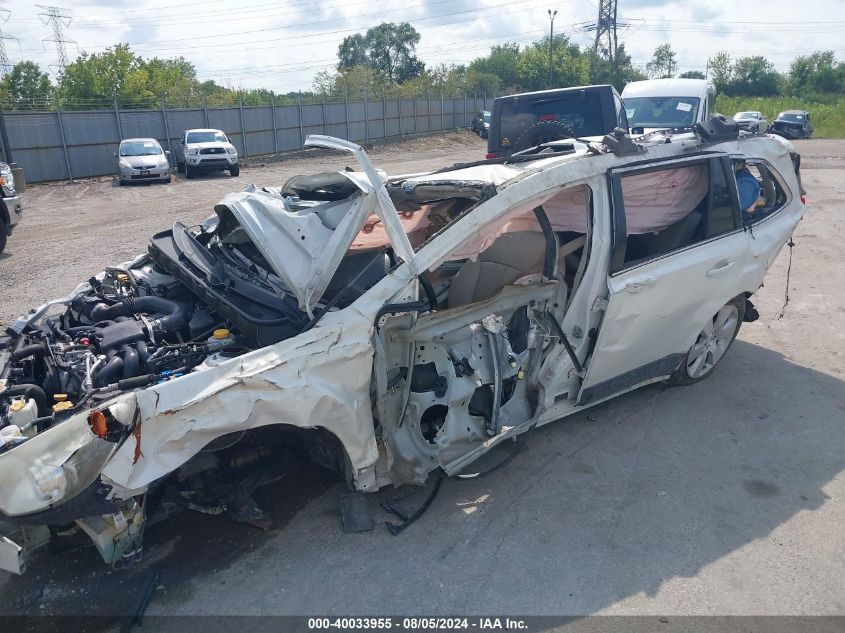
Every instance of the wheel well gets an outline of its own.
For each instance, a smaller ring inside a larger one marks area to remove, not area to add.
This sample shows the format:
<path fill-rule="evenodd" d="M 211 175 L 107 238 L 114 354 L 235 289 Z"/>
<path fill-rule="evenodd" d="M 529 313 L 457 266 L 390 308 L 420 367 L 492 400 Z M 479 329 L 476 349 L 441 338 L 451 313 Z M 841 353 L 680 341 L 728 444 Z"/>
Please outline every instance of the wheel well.
<path fill-rule="evenodd" d="M 226 434 L 215 439 L 204 447 L 201 452 L 214 452 L 223 451 L 247 443 L 254 445 L 280 449 L 285 448 L 289 449 L 300 459 L 306 459 L 343 477 L 351 486 L 353 479 L 351 461 L 339 438 L 327 429 L 320 427 L 303 428 L 285 424 L 273 424 L 242 431 L 238 431 Z"/>

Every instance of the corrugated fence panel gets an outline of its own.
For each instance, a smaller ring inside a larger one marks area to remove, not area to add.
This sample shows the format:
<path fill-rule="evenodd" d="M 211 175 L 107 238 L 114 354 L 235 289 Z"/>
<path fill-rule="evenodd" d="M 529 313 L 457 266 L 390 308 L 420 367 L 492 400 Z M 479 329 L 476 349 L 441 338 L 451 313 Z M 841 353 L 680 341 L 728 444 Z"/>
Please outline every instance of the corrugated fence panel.
<path fill-rule="evenodd" d="M 362 102 L 349 102 L 348 106 L 349 118 L 349 132 L 350 138 L 347 140 L 358 141 L 365 140 L 367 136 L 366 126 L 364 125 L 365 109 L 365 104 Z"/>
<path fill-rule="evenodd" d="M 163 116 L 160 110 L 140 110 L 136 111 L 121 111 L 121 125 L 124 138 L 137 137 L 150 137 L 158 139 L 160 141 L 164 141 L 165 134 Z"/>
<path fill-rule="evenodd" d="M 209 109 L 209 128 L 218 129 L 222 131 L 226 134 L 230 141 L 236 148 L 240 156 L 245 156 L 241 127 L 240 112 L 239 108 L 217 108 L 213 109 Z"/>
<path fill-rule="evenodd" d="M 83 178 L 116 172 L 116 160 L 113 155 L 119 146 L 120 137 L 114 112 L 104 111 L 75 111 L 61 113 L 71 168 L 74 178 Z"/>
<path fill-rule="evenodd" d="M 185 129 L 210 127 L 223 130 L 243 157 L 300 149 L 305 136 L 312 134 L 326 134 L 359 142 L 419 134 L 468 126 L 476 111 L 492 104 L 492 99 L 469 95 L 465 98 L 449 99 L 438 97 L 392 100 L 376 98 L 363 101 L 282 105 L 275 107 L 258 106 L 215 108 L 179 108 L 136 110 L 69 111 L 60 113 L 73 178 L 112 174 L 116 171 L 114 153 L 121 137 L 156 137 L 166 150 L 173 148 Z M 23 166 L 28 181 L 35 182 L 69 178 L 57 112 L 5 112 L 5 120 L 14 160 Z"/>
<path fill-rule="evenodd" d="M 416 118 L 416 133 L 424 133 L 428 132 L 432 129 L 429 114 L 429 99 L 414 99 Z"/>
<path fill-rule="evenodd" d="M 30 113 L 6 113 L 5 117 L 10 147 L 16 162 L 24 167 L 27 180 L 34 182 L 67 178 L 67 170 L 56 113 Z"/>
<path fill-rule="evenodd" d="M 399 103 L 400 102 L 394 100 L 385 101 L 385 135 L 387 138 L 400 136 Z"/>
<path fill-rule="evenodd" d="M 346 124 L 346 107 L 344 103 L 328 103 L 325 107 L 326 120 L 329 125 L 338 124 Z"/>
<path fill-rule="evenodd" d="M 402 129 L 401 131 L 403 135 L 411 135 L 417 133 L 417 120 L 415 116 L 414 105 L 414 100 L 410 99 L 404 99 L 400 101 L 400 110 L 402 118 Z"/>
<path fill-rule="evenodd" d="M 168 117 L 168 124 L 170 135 L 174 142 L 182 136 L 183 132 L 189 129 L 200 128 L 205 128 L 206 124 L 205 115 L 203 109 L 168 109 L 167 113 Z"/>

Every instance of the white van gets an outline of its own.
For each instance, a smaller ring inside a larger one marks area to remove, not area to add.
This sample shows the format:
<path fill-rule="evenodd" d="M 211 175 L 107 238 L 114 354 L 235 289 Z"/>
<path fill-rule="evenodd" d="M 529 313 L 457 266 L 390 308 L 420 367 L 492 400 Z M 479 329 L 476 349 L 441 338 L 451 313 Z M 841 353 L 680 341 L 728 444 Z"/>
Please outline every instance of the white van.
<path fill-rule="evenodd" d="M 714 84 L 707 80 L 679 78 L 668 78 L 631 82 L 626 85 L 621 95 L 623 100 L 632 135 L 663 129 L 688 130 L 697 122 L 708 120 L 712 115 L 715 105 L 716 92 Z"/>

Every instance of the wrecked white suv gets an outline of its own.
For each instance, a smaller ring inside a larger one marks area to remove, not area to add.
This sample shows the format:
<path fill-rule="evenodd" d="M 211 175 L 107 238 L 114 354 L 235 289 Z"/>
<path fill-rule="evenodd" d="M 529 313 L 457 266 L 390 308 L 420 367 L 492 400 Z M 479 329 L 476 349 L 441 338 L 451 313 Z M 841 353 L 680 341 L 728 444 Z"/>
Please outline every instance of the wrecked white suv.
<path fill-rule="evenodd" d="M 634 141 L 620 133 L 595 142 L 557 141 L 512 156 L 408 176 L 387 177 L 351 142 L 311 135 L 305 145 L 349 152 L 358 169 L 292 178 L 283 188 L 255 188 L 227 195 L 201 227 L 178 224 L 152 237 L 147 254 L 108 270 L 15 322 L 0 339 L 0 522 L 8 528 L 0 546 L 0 567 L 19 573 L 29 550 L 58 532 L 85 531 L 108 564 L 130 563 L 139 555 L 145 523 L 183 508 L 197 509 L 260 524 L 264 516 L 250 496 L 254 487 L 280 476 L 302 456 L 335 468 L 356 491 L 373 491 L 386 485 L 421 484 L 435 470 L 454 476 L 494 445 L 656 380 L 685 385 L 709 376 L 746 320 L 757 318 L 749 299 L 804 212 L 792 148 L 786 140 L 718 130 L 678 135 L 654 135 Z M 761 185 L 753 211 L 741 212 L 735 171 L 751 169 Z"/>

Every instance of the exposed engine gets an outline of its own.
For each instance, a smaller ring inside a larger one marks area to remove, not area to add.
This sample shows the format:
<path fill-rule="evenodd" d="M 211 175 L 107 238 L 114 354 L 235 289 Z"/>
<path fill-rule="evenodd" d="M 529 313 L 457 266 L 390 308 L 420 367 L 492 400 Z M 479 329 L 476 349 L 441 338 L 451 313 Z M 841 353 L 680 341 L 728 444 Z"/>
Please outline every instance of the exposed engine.
<path fill-rule="evenodd" d="M 76 297 L 63 313 L 47 316 L 24 329 L 20 335 L 0 336 L 0 450 L 60 422 L 73 413 L 124 391 L 139 388 L 170 379 L 245 352 L 249 348 L 231 324 L 201 302 L 181 283 L 158 267 L 147 255 L 123 268 L 108 268 L 104 274 L 90 280 L 91 290 Z"/>

